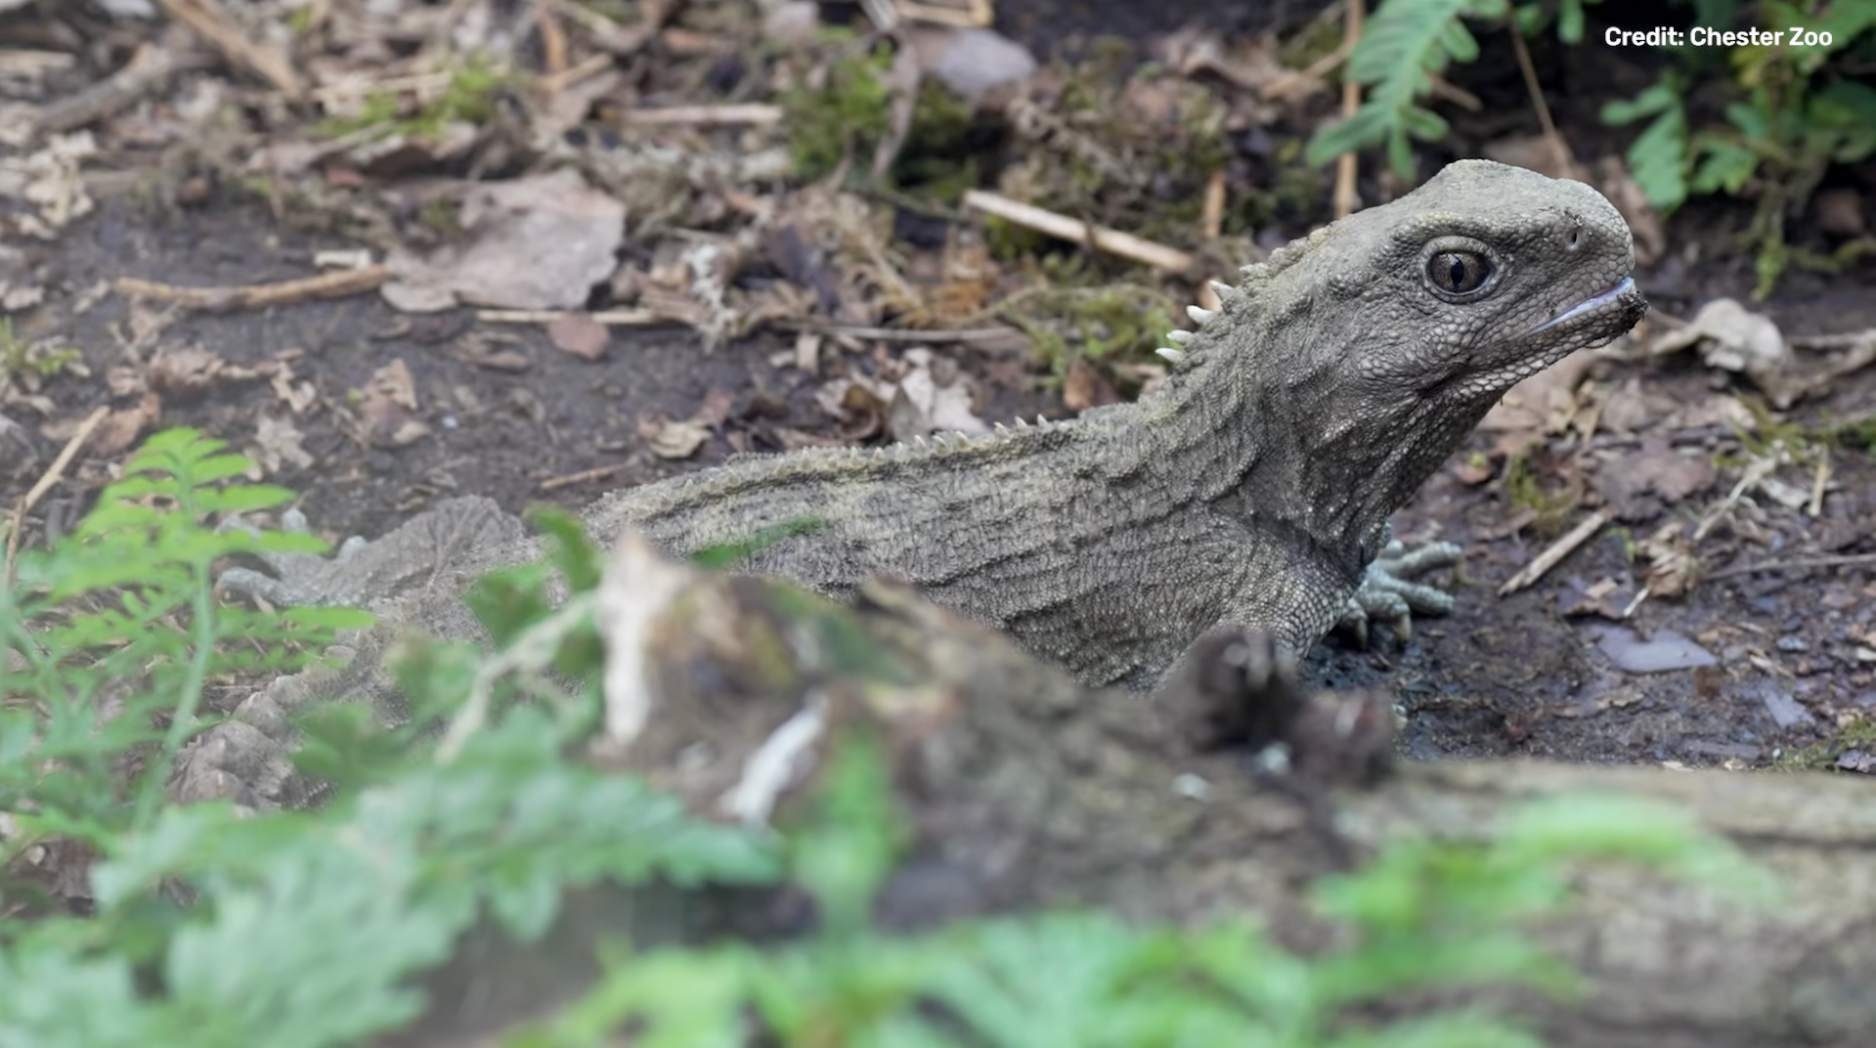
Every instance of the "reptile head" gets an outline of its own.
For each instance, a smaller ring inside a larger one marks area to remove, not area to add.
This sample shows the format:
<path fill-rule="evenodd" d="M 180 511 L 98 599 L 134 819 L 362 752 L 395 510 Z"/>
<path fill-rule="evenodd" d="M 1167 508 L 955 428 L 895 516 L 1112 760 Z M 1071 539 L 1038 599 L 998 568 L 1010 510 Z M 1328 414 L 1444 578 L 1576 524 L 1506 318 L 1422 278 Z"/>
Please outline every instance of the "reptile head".
<path fill-rule="evenodd" d="M 1452 163 L 1420 188 L 1397 201 L 1357 213 L 1277 252 L 1264 264 L 1247 267 L 1241 292 L 1225 296 L 1222 317 L 1198 312 L 1204 328 L 1185 341 L 1193 351 L 1178 384 L 1234 388 L 1239 409 L 1254 414 L 1265 431 L 1288 431 L 1274 443 L 1295 458 L 1275 468 L 1307 489 L 1294 496 L 1341 519 L 1316 532 L 1367 529 L 1398 507 L 1512 385 L 1576 350 L 1604 344 L 1630 328 L 1648 308 L 1632 279 L 1633 249 L 1629 228 L 1615 208 L 1593 187 L 1487 161 L 1469 160 Z"/>
<path fill-rule="evenodd" d="M 1627 223 L 1602 195 L 1587 185 L 1483 160 L 1454 162 L 1418 190 L 1394 203 L 1350 218 L 1346 235 L 1334 238 L 1363 255 L 1369 286 L 1330 280 L 1336 298 L 1392 324 L 1393 336 L 1373 340 L 1374 350 L 1349 361 L 1352 378 L 1407 384 L 1422 398 L 1481 412 L 1512 385 L 1576 350 L 1602 345 L 1634 326 L 1648 307 L 1632 278 L 1633 242 Z M 1350 392 L 1368 396 L 1381 390 L 1357 380 Z"/>

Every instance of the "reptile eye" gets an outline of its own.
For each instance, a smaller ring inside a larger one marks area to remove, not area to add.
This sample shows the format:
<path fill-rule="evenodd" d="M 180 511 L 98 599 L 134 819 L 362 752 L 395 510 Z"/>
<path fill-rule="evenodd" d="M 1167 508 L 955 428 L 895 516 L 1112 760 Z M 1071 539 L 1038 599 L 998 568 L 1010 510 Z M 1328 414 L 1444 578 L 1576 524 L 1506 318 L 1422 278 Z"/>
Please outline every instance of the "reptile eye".
<path fill-rule="evenodd" d="M 1434 254 L 1427 262 L 1427 277 L 1435 287 L 1450 294 L 1467 294 L 1483 286 L 1492 273 L 1492 267 L 1488 259 L 1477 253 L 1466 251 L 1446 251 Z"/>

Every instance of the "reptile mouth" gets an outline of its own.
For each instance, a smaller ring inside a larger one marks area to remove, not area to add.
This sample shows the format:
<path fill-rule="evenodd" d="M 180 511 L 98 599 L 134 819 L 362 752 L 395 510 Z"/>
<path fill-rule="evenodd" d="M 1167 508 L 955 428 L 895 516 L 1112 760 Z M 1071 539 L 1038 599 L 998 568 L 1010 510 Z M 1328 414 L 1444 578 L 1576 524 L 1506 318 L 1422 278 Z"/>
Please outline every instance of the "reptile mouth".
<path fill-rule="evenodd" d="M 1617 284 L 1573 306 L 1527 332 L 1532 335 L 1550 330 L 1614 304 L 1635 291 L 1635 283 L 1632 277 L 1625 277 Z"/>

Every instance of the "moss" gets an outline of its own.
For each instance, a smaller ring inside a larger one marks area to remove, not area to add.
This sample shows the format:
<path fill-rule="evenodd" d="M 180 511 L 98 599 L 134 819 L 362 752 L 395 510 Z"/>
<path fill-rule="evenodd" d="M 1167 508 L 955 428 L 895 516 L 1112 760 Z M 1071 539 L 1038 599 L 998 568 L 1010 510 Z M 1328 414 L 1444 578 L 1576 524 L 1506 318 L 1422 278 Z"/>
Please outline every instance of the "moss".
<path fill-rule="evenodd" d="M 329 117 L 318 125 L 317 132 L 330 138 L 364 132 L 375 139 L 400 135 L 421 140 L 436 140 L 450 124 L 462 122 L 481 125 L 496 116 L 496 95 L 515 81 L 514 75 L 499 69 L 490 59 L 474 54 L 452 71 L 443 91 L 431 100 L 410 107 L 402 93 L 380 90 L 369 92 L 357 114 Z"/>
<path fill-rule="evenodd" d="M 19 337 L 14 332 L 11 318 L 0 317 L 0 384 L 4 384 L 19 376 L 30 374 L 43 378 L 55 376 L 69 364 L 79 359 L 81 355 L 75 348 L 31 341 Z"/>
<path fill-rule="evenodd" d="M 1791 751 L 1775 762 L 1775 767 L 1792 771 L 1826 771 L 1834 768 L 1839 758 L 1847 751 L 1858 749 L 1867 750 L 1876 749 L 1876 719 L 1860 716 L 1832 738 Z"/>
<path fill-rule="evenodd" d="M 797 175 L 812 181 L 829 173 L 850 157 L 868 156 L 890 129 L 891 96 L 884 77 L 892 61 L 891 50 L 881 44 L 851 53 L 834 60 L 819 88 L 799 87 L 783 93 L 781 100 Z M 839 41 L 846 35 L 830 33 L 829 39 Z"/>
<path fill-rule="evenodd" d="M 1507 498 L 1514 509 L 1535 513 L 1535 526 L 1543 533 L 1553 533 L 1561 529 L 1562 524 L 1581 501 L 1584 487 L 1579 476 L 1574 476 L 1559 489 L 1554 490 L 1544 484 L 1532 462 L 1528 451 L 1521 451 L 1507 458 L 1504 481 Z"/>
<path fill-rule="evenodd" d="M 1153 288 L 1127 282 L 1081 287 L 1051 286 L 1012 298 L 999 313 L 1025 331 L 1034 344 L 1037 363 L 1046 368 L 1054 381 L 1059 382 L 1077 356 L 1098 363 L 1127 358 L 1147 359 L 1161 342 L 1164 332 L 1176 326 L 1171 297 Z"/>

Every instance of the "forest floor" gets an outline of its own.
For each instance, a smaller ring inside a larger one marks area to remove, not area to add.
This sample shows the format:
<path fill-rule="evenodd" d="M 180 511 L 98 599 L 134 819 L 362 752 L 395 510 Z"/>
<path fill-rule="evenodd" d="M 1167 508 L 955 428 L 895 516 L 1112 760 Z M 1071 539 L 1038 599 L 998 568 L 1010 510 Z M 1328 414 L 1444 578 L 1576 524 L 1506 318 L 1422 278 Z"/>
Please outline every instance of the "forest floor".
<path fill-rule="evenodd" d="M 616 4 L 632 17 L 515 16 L 535 5 L 340 4 L 275 47 L 266 2 L 246 6 L 242 47 L 73 5 L 29 5 L 0 14 L 0 85 L 0 431 L 0 506 L 10 510 L 87 424 L 90 437 L 23 518 L 26 542 L 67 531 L 144 434 L 194 426 L 254 456 L 328 538 L 379 534 L 440 496 L 482 493 L 517 511 L 540 500 L 568 505 L 745 452 L 875 442 L 1039 414 L 1060 417 L 1139 392 L 1162 375 L 1151 348 L 1203 285 L 1329 218 L 1333 172 L 1304 167 L 1297 143 L 1335 114 L 1340 89 L 1298 72 L 1338 38 L 1309 5 L 1244 5 L 1228 26 L 1135 25 L 1140 5 L 1002 0 L 996 42 L 940 27 L 901 27 L 895 50 L 871 45 L 858 12 L 844 43 L 801 23 L 817 5 Z M 1311 662 L 1322 679 L 1390 688 L 1409 714 L 1402 746 L 1413 757 L 1531 755 L 1578 761 L 1876 769 L 1876 375 L 1854 363 L 1876 352 L 1876 271 L 1789 272 L 1768 301 L 1754 303 L 1752 253 L 1736 241 L 1751 204 L 1695 202 L 1664 221 L 1636 201 L 1598 107 L 1653 82 L 1649 54 L 1533 40 L 1535 67 L 1568 147 L 1636 226 L 1653 313 L 1632 336 L 1521 386 L 1395 521 L 1401 538 L 1459 541 L 1467 552 L 1456 613 L 1359 651 L 1332 641 Z M 1537 117 L 1500 32 L 1475 65 L 1455 70 L 1451 140 L 1420 158 L 1423 176 L 1445 156 L 1536 156 Z M 1186 252 L 1189 269 L 1168 273 L 1050 239 L 960 204 L 963 189 L 991 190 Z M 1876 170 L 1836 171 L 1786 236 L 1826 247 L 1876 199 Z M 1744 324 L 1769 324 L 1776 360 L 1737 374 L 1718 345 Z M 1533 584 L 1503 596 L 1500 585 L 1579 524 L 1589 537 Z M 1757 314 L 1683 349 L 1685 322 L 1726 298 Z M 1407 189 L 1369 157 L 1356 186 L 1370 204 Z M 938 99 L 939 83 L 997 82 L 971 108 Z M 1073 34 L 1102 27 L 1132 35 L 1122 46 L 1080 45 Z"/>

